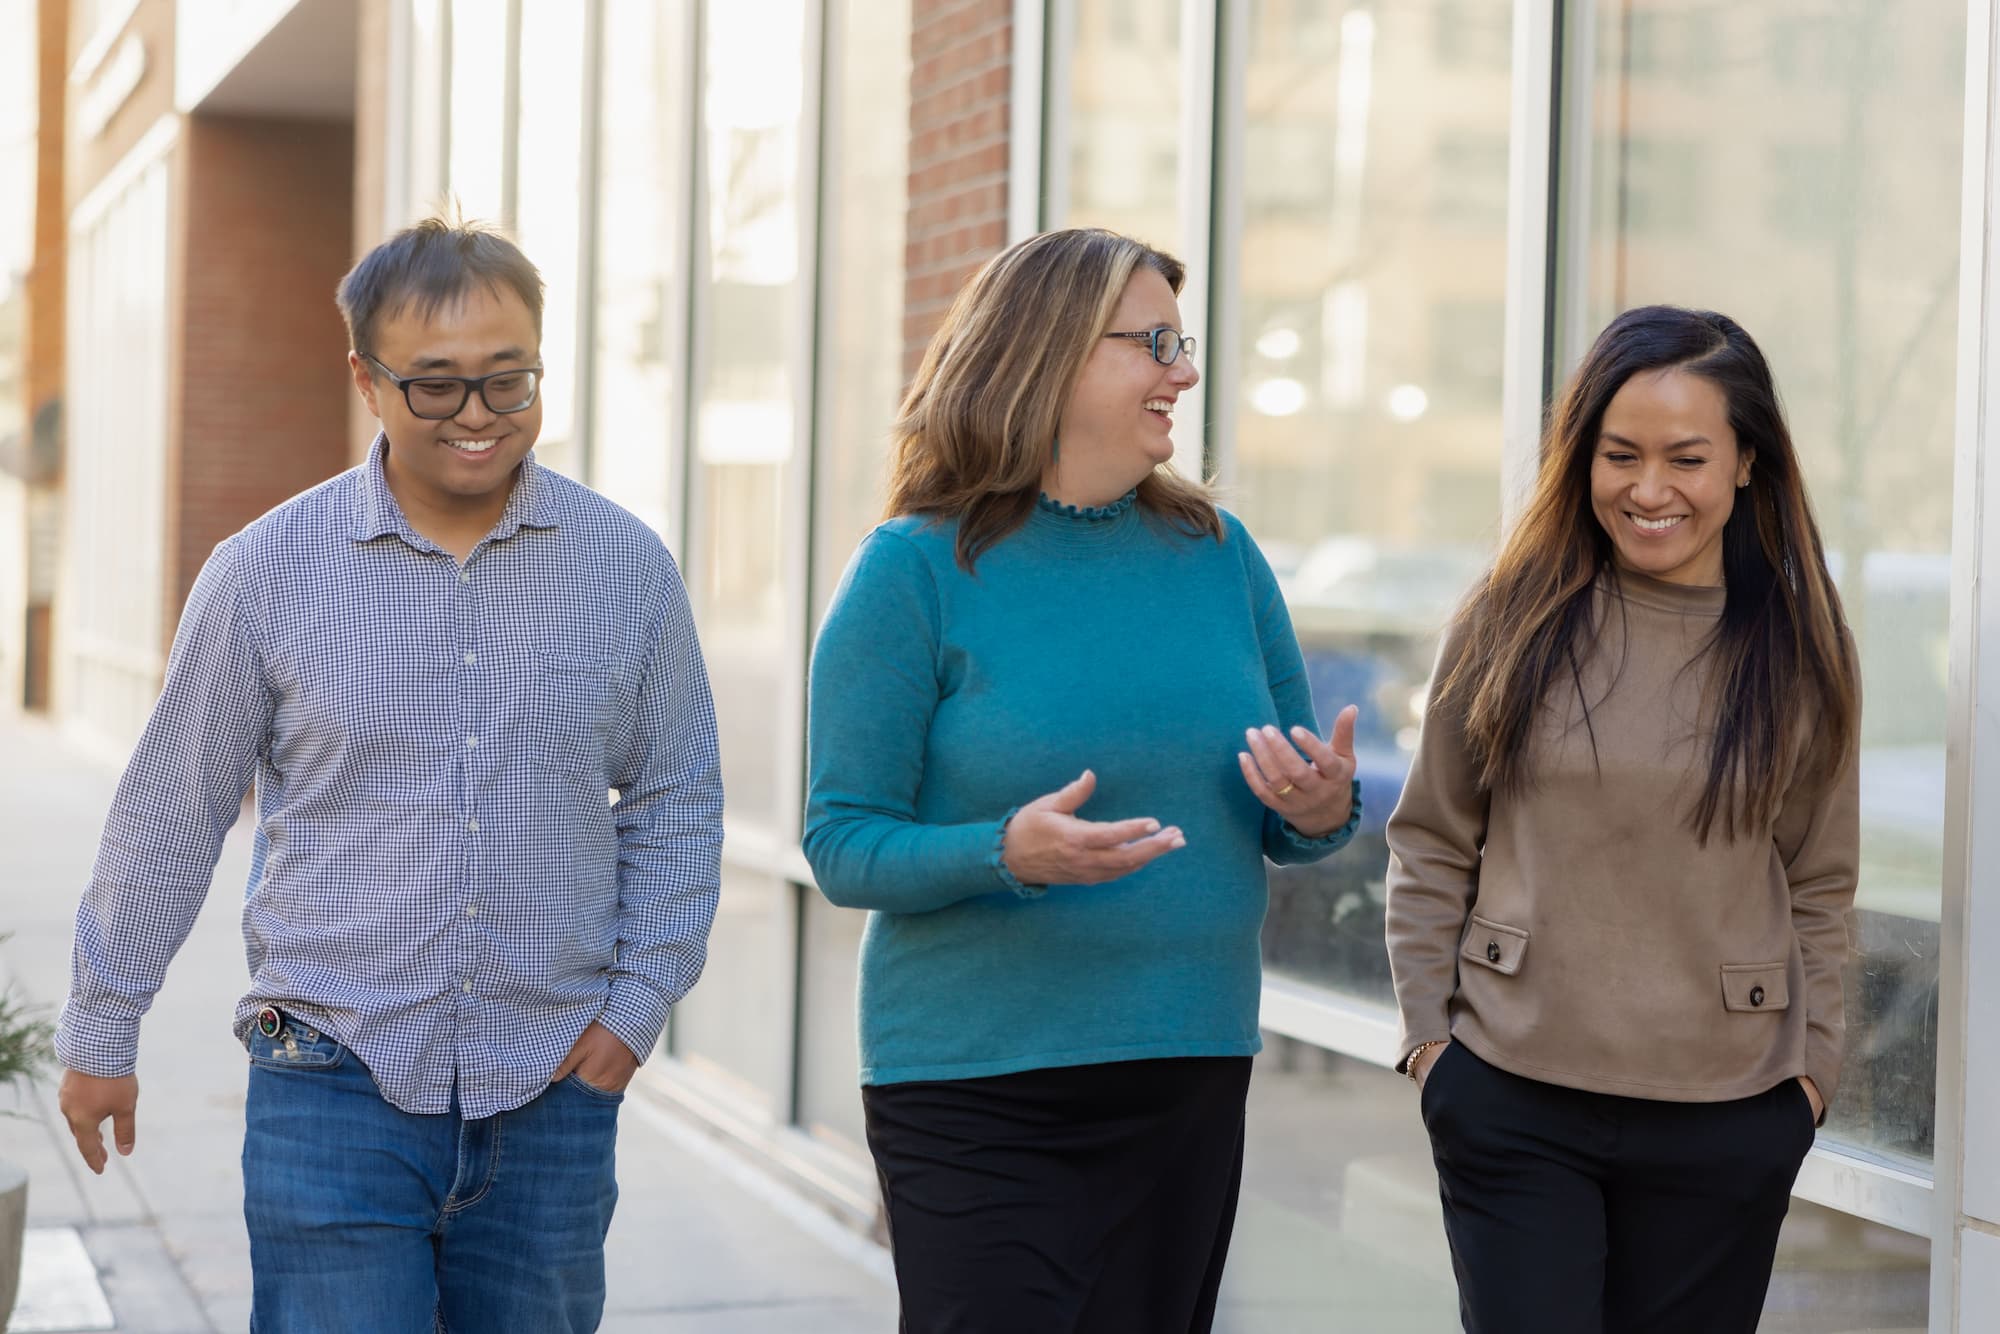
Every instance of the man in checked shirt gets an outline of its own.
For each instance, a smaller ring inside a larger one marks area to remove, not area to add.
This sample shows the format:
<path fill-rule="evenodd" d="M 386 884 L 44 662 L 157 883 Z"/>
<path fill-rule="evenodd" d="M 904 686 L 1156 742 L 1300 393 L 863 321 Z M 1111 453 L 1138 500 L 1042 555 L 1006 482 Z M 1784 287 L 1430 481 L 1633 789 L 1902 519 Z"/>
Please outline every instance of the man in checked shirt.
<path fill-rule="evenodd" d="M 339 286 L 354 385 L 383 428 L 363 464 L 279 506 L 218 546 L 189 593 L 161 695 L 120 783 L 77 919 L 72 988 L 60 1020 L 61 1104 L 83 1158 L 101 1173 L 107 1117 L 120 1154 L 134 1149 L 138 1025 L 202 905 L 223 839 L 254 779 L 257 830 L 242 920 L 251 984 L 234 1017 L 250 1055 L 243 1171 L 258 1331 L 582 1331 L 597 1328 L 604 1299 L 603 1243 L 616 1197 L 613 1147 L 621 1092 L 700 973 L 718 892 L 722 802 L 711 695 L 676 565 L 652 530 L 590 490 L 536 465 L 542 280 L 521 252 L 497 234 L 432 219 L 396 235 L 365 256 Z"/>

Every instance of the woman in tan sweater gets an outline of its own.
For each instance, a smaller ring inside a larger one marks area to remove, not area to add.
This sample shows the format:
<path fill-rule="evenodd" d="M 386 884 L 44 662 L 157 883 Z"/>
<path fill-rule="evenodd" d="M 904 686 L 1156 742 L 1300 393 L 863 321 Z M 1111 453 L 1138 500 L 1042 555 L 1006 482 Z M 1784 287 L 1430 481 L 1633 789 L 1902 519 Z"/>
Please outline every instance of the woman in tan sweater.
<path fill-rule="evenodd" d="M 1725 1334 L 1755 1331 L 1795 1174 L 1839 1078 L 1843 1029 L 1841 975 L 1858 864 L 1858 668 L 1766 360 L 1740 325 L 1714 313 L 1650 306 L 1622 314 L 1599 337 L 1552 414 L 1537 490 L 1490 572 L 1472 592 L 1444 638 L 1418 754 L 1391 823 L 1387 937 L 1403 1031 L 1400 1065 L 1420 1087 L 1469 1334 Z"/>

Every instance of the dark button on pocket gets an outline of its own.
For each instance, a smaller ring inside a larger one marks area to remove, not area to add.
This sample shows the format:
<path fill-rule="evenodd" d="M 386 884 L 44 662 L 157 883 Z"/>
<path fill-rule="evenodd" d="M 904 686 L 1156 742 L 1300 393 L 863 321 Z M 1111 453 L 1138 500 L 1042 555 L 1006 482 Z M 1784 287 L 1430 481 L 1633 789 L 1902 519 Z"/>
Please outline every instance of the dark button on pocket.
<path fill-rule="evenodd" d="M 1486 949 L 1486 956 L 1489 962 L 1496 963 L 1500 961 L 1502 953 L 1498 940 L 1489 940 Z"/>
<path fill-rule="evenodd" d="M 1749 993 L 1749 1002 L 1754 1007 L 1762 1007 L 1765 997 L 1765 992 L 1763 986 L 1753 986 Z"/>

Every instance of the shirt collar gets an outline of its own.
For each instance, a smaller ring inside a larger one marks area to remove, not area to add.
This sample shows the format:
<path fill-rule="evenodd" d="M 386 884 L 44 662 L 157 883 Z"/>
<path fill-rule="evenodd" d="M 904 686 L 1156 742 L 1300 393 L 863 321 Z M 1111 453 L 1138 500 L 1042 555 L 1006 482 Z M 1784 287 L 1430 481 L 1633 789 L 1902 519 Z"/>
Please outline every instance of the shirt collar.
<path fill-rule="evenodd" d="M 415 532 L 387 484 L 385 466 L 388 445 L 385 433 L 379 431 L 360 470 L 349 536 L 359 543 L 394 534 L 421 550 L 435 546 Z M 502 515 L 486 540 L 506 540 L 523 528 L 559 528 L 557 496 L 531 451 L 524 459 Z"/>

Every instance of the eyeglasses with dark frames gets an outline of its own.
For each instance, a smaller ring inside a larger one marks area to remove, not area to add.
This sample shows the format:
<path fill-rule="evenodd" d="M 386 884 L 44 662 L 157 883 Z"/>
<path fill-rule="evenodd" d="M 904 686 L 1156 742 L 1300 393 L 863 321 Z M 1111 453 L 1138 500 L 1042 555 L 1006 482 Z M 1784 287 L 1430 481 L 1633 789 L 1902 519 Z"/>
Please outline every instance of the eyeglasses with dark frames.
<path fill-rule="evenodd" d="M 1159 328 L 1154 330 L 1130 332 L 1108 332 L 1104 337 L 1147 341 L 1153 359 L 1161 365 L 1172 365 L 1183 352 L 1192 359 L 1197 349 L 1197 339 L 1168 328 Z"/>
<path fill-rule="evenodd" d="M 370 354 L 360 354 L 402 392 L 413 415 L 425 420 L 448 420 L 461 412 L 473 391 L 478 391 L 486 407 L 497 415 L 511 415 L 528 409 L 536 400 L 543 366 L 512 368 L 477 377 L 429 375 L 402 377 Z"/>

